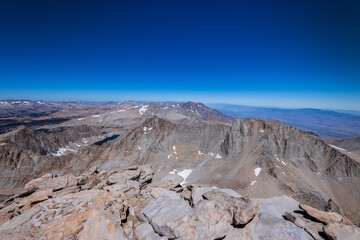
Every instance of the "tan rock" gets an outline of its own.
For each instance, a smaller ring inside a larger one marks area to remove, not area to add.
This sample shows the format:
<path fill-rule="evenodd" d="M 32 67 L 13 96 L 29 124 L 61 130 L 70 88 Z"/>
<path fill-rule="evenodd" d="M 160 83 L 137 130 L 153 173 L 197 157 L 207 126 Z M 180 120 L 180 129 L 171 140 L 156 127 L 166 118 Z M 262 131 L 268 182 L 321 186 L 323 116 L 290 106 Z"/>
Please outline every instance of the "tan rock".
<path fill-rule="evenodd" d="M 127 235 L 129 235 L 131 232 L 133 228 L 133 221 L 127 221 L 125 224 L 124 229 L 124 233 Z"/>
<path fill-rule="evenodd" d="M 359 240 L 360 238 L 360 228 L 355 227 L 343 224 L 336 223 L 332 223 L 327 225 L 323 228 L 326 235 L 332 240 Z"/>
<path fill-rule="evenodd" d="M 89 212 L 84 212 L 82 213 L 74 213 L 64 217 L 53 220 L 50 224 L 46 225 L 46 227 L 44 231 L 41 235 L 45 236 L 47 240 L 48 239 L 71 239 L 71 237 L 75 236 L 84 228 L 85 220 L 89 214 Z M 34 227 L 33 231 L 38 232 L 40 228 L 40 226 L 38 227 Z"/>
<path fill-rule="evenodd" d="M 93 166 L 88 170 L 88 174 L 91 175 L 92 175 L 98 172 L 97 166 Z"/>
<path fill-rule="evenodd" d="M 306 212 L 311 216 L 316 219 L 322 222 L 327 224 L 334 223 L 341 223 L 342 221 L 342 215 L 339 214 L 334 212 L 327 212 L 319 210 L 305 204 L 300 204 L 299 207 Z"/>
<path fill-rule="evenodd" d="M 284 217 L 288 220 L 292 222 L 297 226 L 300 228 L 304 229 L 307 232 L 316 240 L 321 240 L 324 238 L 318 234 L 320 233 L 318 232 L 322 232 L 323 224 L 318 222 L 314 222 L 307 219 L 306 219 L 299 214 L 285 212 Z"/>
<path fill-rule="evenodd" d="M 20 207 L 30 204 L 32 204 L 47 200 L 53 193 L 53 189 L 43 189 L 45 190 L 41 190 L 37 191 L 29 196 L 26 197 L 21 199 L 18 205 Z"/>
<path fill-rule="evenodd" d="M 43 176 L 39 178 L 33 180 L 29 182 L 25 185 L 25 190 L 27 190 L 31 189 L 36 188 L 40 185 L 40 186 L 47 182 L 49 179 L 53 178 L 53 175 L 49 173 L 48 173 Z"/>
<path fill-rule="evenodd" d="M 125 183 L 126 180 L 134 180 L 138 178 L 140 174 L 140 170 L 125 170 L 125 171 L 112 174 L 113 175 L 109 176 L 108 181 L 109 184 L 120 183 Z"/>
<path fill-rule="evenodd" d="M 167 189 L 173 189 L 178 186 L 180 186 L 180 183 L 185 180 L 180 176 L 176 174 L 170 174 L 166 176 L 156 184 L 156 186 Z"/>
<path fill-rule="evenodd" d="M 230 211 L 233 216 L 232 220 L 232 224 L 239 225 L 245 224 L 249 222 L 257 213 L 259 209 L 259 204 L 252 200 L 246 197 L 234 197 L 226 193 L 222 192 L 218 190 L 213 190 L 202 195 L 208 200 L 214 200 L 221 203 L 223 209 Z"/>
<path fill-rule="evenodd" d="M 163 188 L 154 187 L 151 191 L 151 195 L 155 198 L 163 196 L 168 197 L 174 199 L 180 198 L 180 195 L 177 193 L 173 191 L 168 190 Z"/>
<path fill-rule="evenodd" d="M 79 240 L 118 240 L 127 239 L 119 223 L 112 219 L 110 214 L 104 211 L 92 211 L 87 219 L 83 229 L 79 235 Z"/>

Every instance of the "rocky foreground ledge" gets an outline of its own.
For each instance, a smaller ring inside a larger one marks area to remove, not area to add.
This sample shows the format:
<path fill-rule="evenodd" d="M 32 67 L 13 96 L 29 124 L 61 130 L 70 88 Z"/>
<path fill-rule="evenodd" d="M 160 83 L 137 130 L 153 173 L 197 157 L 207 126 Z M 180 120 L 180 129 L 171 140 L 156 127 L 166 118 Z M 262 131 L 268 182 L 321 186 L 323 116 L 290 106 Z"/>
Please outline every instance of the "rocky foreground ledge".
<path fill-rule="evenodd" d="M 241 196 L 236 192 L 230 189 L 219 189 L 212 187 L 190 186 L 184 187 L 180 185 L 184 180 L 180 175 L 170 174 L 158 182 L 153 182 L 154 171 L 147 164 L 126 169 L 119 169 L 111 171 L 100 171 L 95 167 L 91 168 L 88 172 L 77 177 L 69 175 L 59 177 L 49 174 L 27 183 L 23 192 L 8 199 L 0 204 L 0 239 L 84 239 L 109 240 L 122 239 L 145 240 L 186 239 L 245 239 L 292 239 L 296 240 L 319 239 L 360 239 L 360 229 L 355 226 L 345 217 L 333 212 L 326 212 L 318 210 L 304 204 L 300 204 L 292 198 L 285 196 L 263 199 L 251 199 Z"/>

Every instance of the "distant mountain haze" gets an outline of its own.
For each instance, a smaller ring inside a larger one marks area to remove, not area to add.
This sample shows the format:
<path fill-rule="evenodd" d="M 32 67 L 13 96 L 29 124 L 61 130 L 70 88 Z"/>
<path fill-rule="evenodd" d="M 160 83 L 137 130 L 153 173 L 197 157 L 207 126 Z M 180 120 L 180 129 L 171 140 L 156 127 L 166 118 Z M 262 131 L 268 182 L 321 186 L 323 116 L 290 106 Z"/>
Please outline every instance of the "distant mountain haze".
<path fill-rule="evenodd" d="M 225 114 L 235 118 L 235 117 L 250 118 L 258 117 L 265 120 L 268 119 L 275 119 L 304 130 L 313 132 L 323 137 L 330 137 L 347 139 L 360 136 L 360 116 L 358 111 L 334 110 L 336 111 L 305 108 L 307 109 L 287 109 L 275 108 L 259 107 L 225 104 L 208 104 L 208 106 L 217 110 Z"/>

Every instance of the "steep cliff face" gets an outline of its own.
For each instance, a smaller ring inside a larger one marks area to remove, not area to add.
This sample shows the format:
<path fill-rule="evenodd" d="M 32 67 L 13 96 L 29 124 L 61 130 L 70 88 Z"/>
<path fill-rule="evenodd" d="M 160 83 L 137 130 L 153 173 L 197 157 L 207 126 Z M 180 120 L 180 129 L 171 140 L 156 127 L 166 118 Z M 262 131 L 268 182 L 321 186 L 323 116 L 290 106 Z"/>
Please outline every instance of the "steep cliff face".
<path fill-rule="evenodd" d="M 347 215 L 355 221 L 359 223 L 358 213 L 360 205 L 357 199 L 360 199 L 360 195 L 357 189 L 360 183 L 360 164 L 356 161 L 332 146 L 327 144 L 317 137 L 285 124 L 273 120 L 265 121 L 258 119 L 238 119 L 234 121 L 221 146 L 222 153 L 227 159 L 218 171 L 231 173 L 231 179 L 241 175 L 242 179 L 232 184 L 242 187 L 244 192 L 260 196 L 283 193 L 292 195 L 301 201 L 309 203 L 319 208 L 326 209 L 329 199 L 341 206 L 341 211 L 345 211 Z M 260 169 L 261 173 L 254 174 L 255 169 Z M 235 172 L 234 166 L 238 166 Z"/>
<path fill-rule="evenodd" d="M 260 156 L 260 161 L 271 162 L 275 160 L 298 167 L 302 166 L 315 173 L 322 171 L 334 179 L 340 181 L 344 178 L 360 178 L 360 164 L 330 145 L 330 146 L 318 138 L 303 131 L 274 120 L 266 121 L 259 119 L 243 119 L 239 118 L 234 121 L 221 146 L 222 151 L 229 157 L 233 157 L 247 153 L 252 153 Z"/>
<path fill-rule="evenodd" d="M 108 148 L 106 160 L 103 165 L 106 169 L 112 166 L 128 166 L 133 164 L 148 163 L 153 163 L 155 167 L 166 168 L 169 172 L 175 167 L 197 166 L 204 158 L 209 160 L 215 158 L 219 154 L 221 142 L 229 128 L 228 126 L 219 124 L 214 125 L 204 124 L 197 126 L 177 125 L 155 116 L 148 119 L 141 125 L 104 147 Z"/>
<path fill-rule="evenodd" d="M 17 128 L 13 131 L 1 136 L 0 143 L 0 163 L 2 168 L 2 172 L 0 178 L 0 188 L 7 187 L 16 186 L 27 181 L 52 168 L 56 169 L 61 167 L 65 164 L 57 158 L 70 154 L 76 154 L 83 144 L 85 146 L 86 138 L 93 137 L 98 137 L 100 133 L 99 129 L 92 126 L 83 125 L 79 126 L 63 128 L 31 130 L 22 126 Z"/>

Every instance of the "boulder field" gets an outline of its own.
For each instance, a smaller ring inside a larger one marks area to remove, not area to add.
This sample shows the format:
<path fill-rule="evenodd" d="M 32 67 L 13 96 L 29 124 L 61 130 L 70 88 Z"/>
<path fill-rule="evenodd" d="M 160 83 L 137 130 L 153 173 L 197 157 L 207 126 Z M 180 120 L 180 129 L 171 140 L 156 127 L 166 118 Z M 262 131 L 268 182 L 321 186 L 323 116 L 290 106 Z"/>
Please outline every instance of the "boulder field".
<path fill-rule="evenodd" d="M 157 181 L 153 180 L 154 172 L 150 165 L 140 165 L 127 168 L 106 171 L 93 167 L 79 176 L 67 175 L 59 176 L 48 174 L 27 183 L 21 192 L 0 203 L 0 239 L 81 239 L 112 240 L 119 239 L 148 240 L 183 239 L 227 239 L 251 239 L 255 240 L 270 239 L 306 240 L 317 239 L 360 239 L 360 229 L 344 216 L 337 213 L 318 210 L 305 204 L 300 204 L 291 197 L 281 196 L 270 198 L 248 198 L 231 189 L 223 189 L 210 186 L 189 185 L 183 184 L 184 179 L 180 175 L 170 174 Z"/>

